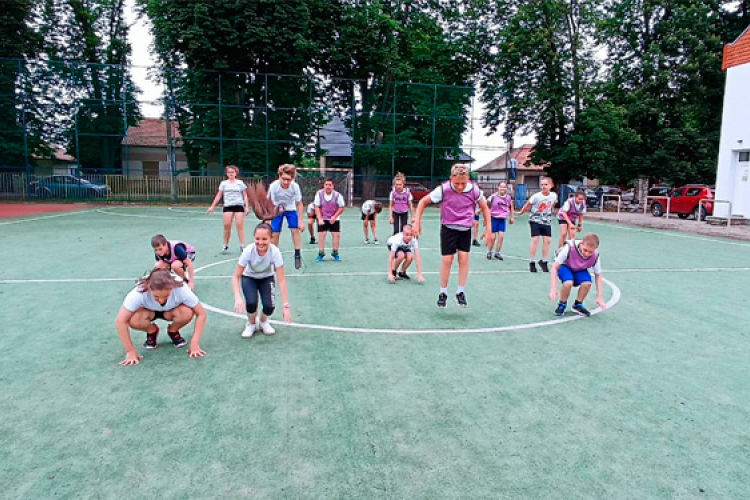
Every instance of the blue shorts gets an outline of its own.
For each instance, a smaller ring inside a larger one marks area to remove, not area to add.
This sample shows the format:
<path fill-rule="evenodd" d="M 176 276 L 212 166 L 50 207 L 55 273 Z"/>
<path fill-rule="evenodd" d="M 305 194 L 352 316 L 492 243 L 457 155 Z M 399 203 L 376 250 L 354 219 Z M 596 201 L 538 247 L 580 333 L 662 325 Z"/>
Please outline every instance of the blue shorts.
<path fill-rule="evenodd" d="M 477 221 L 481 220 L 480 219 L 480 218 L 479 214 L 475 214 L 474 216 L 474 220 Z"/>
<path fill-rule="evenodd" d="M 286 217 L 288 229 L 299 229 L 298 214 L 296 210 L 294 211 L 286 211 L 278 215 L 272 219 L 271 223 L 272 231 L 275 233 L 280 233 L 282 228 L 283 220 Z"/>
<path fill-rule="evenodd" d="M 491 220 L 492 226 L 492 232 L 494 233 L 501 232 L 505 232 L 506 230 L 506 219 L 498 218 L 494 218 L 494 216 Z"/>
<path fill-rule="evenodd" d="M 578 286 L 586 282 L 590 283 L 592 280 L 591 275 L 587 269 L 577 271 L 573 271 L 572 269 L 565 265 L 561 265 L 558 270 L 558 275 L 561 281 L 561 282 L 572 281 L 574 286 Z"/>

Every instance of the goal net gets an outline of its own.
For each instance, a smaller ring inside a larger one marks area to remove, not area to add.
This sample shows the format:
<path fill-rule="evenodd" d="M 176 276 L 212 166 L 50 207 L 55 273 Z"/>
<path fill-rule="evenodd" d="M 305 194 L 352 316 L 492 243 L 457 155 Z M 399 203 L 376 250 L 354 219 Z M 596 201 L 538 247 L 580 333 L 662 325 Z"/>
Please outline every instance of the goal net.
<path fill-rule="evenodd" d="M 340 193 L 344 198 L 347 206 L 351 207 L 353 203 L 353 182 L 354 180 L 353 169 L 347 168 L 297 168 L 296 181 L 300 187 L 304 203 L 308 203 L 312 202 L 318 190 L 322 189 L 324 180 L 330 177 L 334 182 L 334 189 Z"/>

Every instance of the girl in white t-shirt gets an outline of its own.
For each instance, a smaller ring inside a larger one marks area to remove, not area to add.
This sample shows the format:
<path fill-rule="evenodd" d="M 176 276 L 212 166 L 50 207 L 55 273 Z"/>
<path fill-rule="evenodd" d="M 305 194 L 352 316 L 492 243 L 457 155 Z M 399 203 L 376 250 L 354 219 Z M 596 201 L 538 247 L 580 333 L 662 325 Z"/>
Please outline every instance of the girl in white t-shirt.
<path fill-rule="evenodd" d="M 207 212 L 209 214 L 213 213 L 215 207 L 223 196 L 223 212 L 224 234 L 222 253 L 227 253 L 231 232 L 232 221 L 235 221 L 237 232 L 240 242 L 240 253 L 245 248 L 245 230 L 244 226 L 245 218 L 249 210 L 249 204 L 247 194 L 247 185 L 239 179 L 239 168 L 234 165 L 228 165 L 225 170 L 227 179 L 220 183 L 217 194 Z"/>
<path fill-rule="evenodd" d="M 248 320 L 241 337 L 246 338 L 252 337 L 258 326 L 265 335 L 274 335 L 275 330 L 270 323 L 268 317 L 275 311 L 275 291 L 277 278 L 283 301 L 282 318 L 287 323 L 291 323 L 292 319 L 282 255 L 278 247 L 272 244 L 273 230 L 269 224 L 262 223 L 255 227 L 254 235 L 255 243 L 245 248 L 239 260 L 232 278 L 232 285 L 235 297 L 235 312 L 239 313 L 246 312 Z M 257 311 L 259 302 L 259 295 L 262 306 L 262 313 L 258 319 Z"/>
<path fill-rule="evenodd" d="M 194 331 L 188 351 L 190 357 L 202 357 L 205 353 L 200 347 L 200 341 L 207 319 L 206 312 L 196 295 L 182 282 L 174 278 L 168 270 L 154 269 L 149 275 L 139 280 L 137 285 L 126 297 L 116 319 L 117 332 L 126 351 L 126 357 L 120 364 L 124 366 L 137 365 L 143 357 L 135 349 L 130 334 L 130 328 L 146 332 L 147 339 L 143 346 L 147 349 L 157 348 L 157 338 L 160 329 L 153 321 L 160 318 L 171 322 L 166 330 L 176 348 L 184 347 L 187 343 L 178 330 L 190 323 L 192 319 L 196 319 Z"/>

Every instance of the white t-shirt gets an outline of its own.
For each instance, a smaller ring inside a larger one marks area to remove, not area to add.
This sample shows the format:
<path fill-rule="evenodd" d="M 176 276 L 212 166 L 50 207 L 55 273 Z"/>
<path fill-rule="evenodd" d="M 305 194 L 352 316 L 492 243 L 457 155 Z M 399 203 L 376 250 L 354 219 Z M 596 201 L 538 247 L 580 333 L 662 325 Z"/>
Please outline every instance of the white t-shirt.
<path fill-rule="evenodd" d="M 167 302 L 163 305 L 158 302 L 148 290 L 141 292 L 138 287 L 134 288 L 126 297 L 123 303 L 123 307 L 131 312 L 136 312 L 140 307 L 152 311 L 170 311 L 183 304 L 191 308 L 196 307 L 200 302 L 198 298 L 186 284 L 182 286 L 172 289 Z"/>
<path fill-rule="evenodd" d="M 320 199 L 320 191 L 315 195 L 314 205 L 320 207 L 323 200 Z M 328 196 L 323 190 L 323 197 L 326 202 L 330 202 L 336 192 L 334 191 Z M 339 194 L 337 201 L 337 205 L 340 207 L 345 207 L 345 203 L 342 196 Z"/>
<path fill-rule="evenodd" d="M 414 254 L 418 249 L 418 240 L 413 236 L 409 243 L 404 243 L 403 231 L 391 236 L 387 240 L 387 246 L 391 252 L 396 252 L 401 249 L 410 251 Z"/>
<path fill-rule="evenodd" d="M 219 191 L 223 192 L 223 205 L 227 207 L 230 206 L 245 206 L 243 194 L 247 189 L 246 184 L 240 180 L 235 180 L 235 182 L 231 182 L 228 180 L 222 180 L 219 186 Z"/>
<path fill-rule="evenodd" d="M 298 184 L 293 180 L 292 180 L 288 189 L 284 189 L 281 185 L 281 181 L 278 179 L 271 183 L 268 193 L 268 198 L 272 200 L 275 206 L 282 206 L 284 211 L 296 211 L 296 203 L 303 201 L 302 200 L 301 191 Z"/>
<path fill-rule="evenodd" d="M 308 204 L 306 212 L 308 215 L 313 216 L 315 215 L 315 204 L 314 202 Z"/>
<path fill-rule="evenodd" d="M 443 198 L 443 193 L 442 184 L 430 192 L 429 196 L 432 203 L 437 204 L 441 203 Z M 463 193 L 471 192 L 475 186 L 471 182 L 467 182 L 467 183 L 463 191 Z M 486 198 L 480 188 L 480 195 L 477 201 L 483 200 Z"/>
<path fill-rule="evenodd" d="M 237 264 L 245 268 L 242 275 L 259 279 L 274 275 L 276 268 L 283 267 L 283 259 L 280 249 L 271 243 L 264 256 L 259 255 L 255 244 L 251 244 L 244 249 Z"/>
<path fill-rule="evenodd" d="M 375 200 L 366 200 L 362 205 L 361 210 L 363 214 L 368 215 L 374 213 L 375 213 Z"/>
<path fill-rule="evenodd" d="M 557 202 L 557 194 L 551 191 L 548 195 L 544 195 L 542 192 L 538 192 L 530 197 L 528 201 L 531 205 L 531 209 L 529 221 L 539 223 L 545 225 L 551 225 L 552 219 L 552 213 Z"/>
<path fill-rule="evenodd" d="M 570 253 L 571 249 L 570 245 L 565 244 L 557 250 L 556 256 L 554 262 L 562 266 L 568 258 Z M 601 274 L 601 256 L 599 256 L 594 266 L 590 269 L 596 274 Z M 580 245 L 583 240 L 575 240 L 575 245 Z"/>

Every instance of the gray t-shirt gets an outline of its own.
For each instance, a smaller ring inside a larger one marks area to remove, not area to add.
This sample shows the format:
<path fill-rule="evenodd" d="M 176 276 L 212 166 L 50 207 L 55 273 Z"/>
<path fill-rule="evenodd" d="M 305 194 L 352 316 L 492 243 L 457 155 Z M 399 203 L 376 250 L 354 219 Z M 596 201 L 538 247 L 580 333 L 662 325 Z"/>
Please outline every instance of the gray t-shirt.
<path fill-rule="evenodd" d="M 223 194 L 223 204 L 225 207 L 232 206 L 245 206 L 243 193 L 247 190 L 247 186 L 243 181 L 239 180 L 232 182 L 225 180 L 219 184 L 219 189 Z"/>
<path fill-rule="evenodd" d="M 301 191 L 298 184 L 293 180 L 292 180 L 288 189 L 284 189 L 281 184 L 281 181 L 278 179 L 271 183 L 268 193 L 268 198 L 272 200 L 275 206 L 282 206 L 284 211 L 296 211 L 296 203 L 302 201 Z"/>
<path fill-rule="evenodd" d="M 258 279 L 265 278 L 274 275 L 276 268 L 283 267 L 283 259 L 280 249 L 271 243 L 264 256 L 259 255 L 255 244 L 251 244 L 243 250 L 238 262 L 239 265 L 245 268 L 242 275 Z"/>
<path fill-rule="evenodd" d="M 528 201 L 531 205 L 531 208 L 529 221 L 545 225 L 551 225 L 552 219 L 552 215 L 557 199 L 556 193 L 552 192 L 545 196 L 542 192 L 538 192 L 530 197 Z"/>
<path fill-rule="evenodd" d="M 172 289 L 169 297 L 167 301 L 164 305 L 160 304 L 153 296 L 150 291 L 139 291 L 138 287 L 134 288 L 126 297 L 123 303 L 123 307 L 131 312 L 136 312 L 140 307 L 152 311 L 170 311 L 183 304 L 191 308 L 196 307 L 200 302 L 198 298 L 186 284 L 180 287 Z"/>

